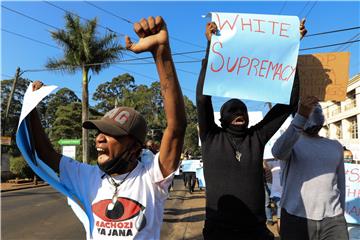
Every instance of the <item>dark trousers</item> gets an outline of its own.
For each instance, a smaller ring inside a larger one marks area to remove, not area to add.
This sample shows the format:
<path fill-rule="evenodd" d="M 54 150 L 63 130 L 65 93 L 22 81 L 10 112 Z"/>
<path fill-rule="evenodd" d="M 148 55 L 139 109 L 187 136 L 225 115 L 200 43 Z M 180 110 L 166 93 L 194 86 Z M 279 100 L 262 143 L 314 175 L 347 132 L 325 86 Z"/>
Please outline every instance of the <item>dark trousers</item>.
<path fill-rule="evenodd" d="M 204 240 L 274 240 L 274 236 L 267 228 L 265 224 L 256 227 L 250 228 L 245 226 L 241 229 L 232 229 L 225 226 L 219 225 L 205 221 L 205 226 L 203 230 L 203 236 Z"/>
<path fill-rule="evenodd" d="M 347 225 L 343 214 L 334 217 L 326 218 L 322 220 L 317 221 L 295 216 L 287 213 L 285 209 L 281 209 L 281 216 L 280 220 L 281 222 L 280 235 L 282 240 L 348 240 L 349 238 L 347 230 Z"/>
<path fill-rule="evenodd" d="M 185 186 L 187 186 L 189 190 L 189 192 L 194 192 L 194 190 L 196 182 L 196 173 L 194 172 L 185 172 Z"/>

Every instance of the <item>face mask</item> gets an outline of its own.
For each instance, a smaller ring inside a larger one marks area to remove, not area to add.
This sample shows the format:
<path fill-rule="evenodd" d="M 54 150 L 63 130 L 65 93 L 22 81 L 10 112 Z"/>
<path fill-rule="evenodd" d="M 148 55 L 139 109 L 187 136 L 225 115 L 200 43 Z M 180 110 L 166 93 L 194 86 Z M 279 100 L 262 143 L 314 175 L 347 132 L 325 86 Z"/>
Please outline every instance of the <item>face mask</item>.
<path fill-rule="evenodd" d="M 111 160 L 101 164 L 97 163 L 97 164 L 102 171 L 109 175 L 116 173 L 120 173 L 125 171 L 129 166 L 131 162 L 129 158 L 130 158 L 131 154 L 130 149 L 134 146 L 131 146 L 126 150 L 119 156 Z"/>
<path fill-rule="evenodd" d="M 221 117 L 220 121 L 223 128 L 230 128 L 235 131 L 239 131 L 244 130 L 247 128 L 248 124 L 248 114 L 246 105 L 240 100 L 238 99 L 232 99 L 228 101 L 222 106 L 220 111 Z M 244 125 L 240 126 L 232 125 L 231 122 L 237 117 L 241 115 L 244 116 L 246 122 Z"/>

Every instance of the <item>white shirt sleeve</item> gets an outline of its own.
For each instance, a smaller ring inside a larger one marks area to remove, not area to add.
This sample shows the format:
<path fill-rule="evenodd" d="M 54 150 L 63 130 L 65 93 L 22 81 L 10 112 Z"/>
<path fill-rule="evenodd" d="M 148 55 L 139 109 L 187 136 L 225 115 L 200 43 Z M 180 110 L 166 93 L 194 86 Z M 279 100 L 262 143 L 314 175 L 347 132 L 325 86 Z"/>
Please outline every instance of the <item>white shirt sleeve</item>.
<path fill-rule="evenodd" d="M 166 195 L 167 197 L 168 192 L 168 188 L 172 182 L 173 179 L 175 174 L 175 171 L 165 178 L 164 177 L 161 171 L 159 163 L 159 153 L 157 153 L 154 158 L 154 160 L 148 163 L 144 164 L 146 169 L 146 170 L 150 176 L 151 179 L 156 188 L 161 192 L 159 193 Z"/>

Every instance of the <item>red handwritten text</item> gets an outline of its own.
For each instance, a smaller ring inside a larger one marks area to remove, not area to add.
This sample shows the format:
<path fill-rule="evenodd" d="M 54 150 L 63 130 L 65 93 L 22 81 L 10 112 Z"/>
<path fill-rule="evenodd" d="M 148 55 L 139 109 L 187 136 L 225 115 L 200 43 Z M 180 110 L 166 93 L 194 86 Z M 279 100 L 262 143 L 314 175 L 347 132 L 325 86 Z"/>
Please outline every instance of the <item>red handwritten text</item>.
<path fill-rule="evenodd" d="M 216 14 L 217 21 L 217 25 L 220 31 L 227 27 L 231 30 L 234 30 L 235 27 L 238 26 L 238 30 L 251 32 L 262 33 L 266 33 L 268 32 L 273 35 L 277 35 L 281 37 L 290 38 L 287 32 L 291 26 L 291 24 L 283 22 L 280 22 L 269 20 L 250 18 L 240 17 L 240 19 L 238 14 L 231 22 L 227 19 L 220 19 L 220 15 Z"/>
<path fill-rule="evenodd" d="M 217 49 L 223 47 L 223 44 L 220 42 L 215 42 L 212 46 L 211 50 L 216 58 L 220 62 L 216 67 L 213 61 L 210 65 L 210 70 L 213 72 L 227 71 L 228 73 L 232 73 L 236 70 L 236 75 L 243 73 L 249 76 L 254 76 L 262 78 L 268 78 L 269 76 L 274 80 L 288 81 L 295 73 L 296 68 L 290 65 L 284 65 L 281 63 L 275 63 L 271 61 L 266 59 L 250 58 L 245 56 L 241 56 L 233 58 L 229 57 L 225 58 L 221 52 Z"/>

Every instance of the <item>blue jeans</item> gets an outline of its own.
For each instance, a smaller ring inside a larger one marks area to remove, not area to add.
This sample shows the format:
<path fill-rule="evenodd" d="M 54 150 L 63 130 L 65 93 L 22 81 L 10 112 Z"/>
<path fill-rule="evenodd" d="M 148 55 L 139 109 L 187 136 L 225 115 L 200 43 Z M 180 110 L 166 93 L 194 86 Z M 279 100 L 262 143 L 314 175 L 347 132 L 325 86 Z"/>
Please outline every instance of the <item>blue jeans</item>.
<path fill-rule="evenodd" d="M 347 225 L 343 214 L 333 217 L 325 218 L 322 220 L 317 221 L 295 216 L 287 213 L 285 209 L 281 209 L 281 222 L 280 235 L 282 240 L 348 240 L 349 238 L 347 230 Z"/>
<path fill-rule="evenodd" d="M 266 219 L 269 221 L 273 220 L 272 219 L 272 213 L 270 207 L 269 209 L 270 197 L 270 192 L 269 194 L 266 188 L 267 187 L 264 187 L 265 193 L 265 209 Z M 273 184 L 270 183 L 264 183 L 267 184 L 269 190 L 271 189 L 271 185 Z"/>

